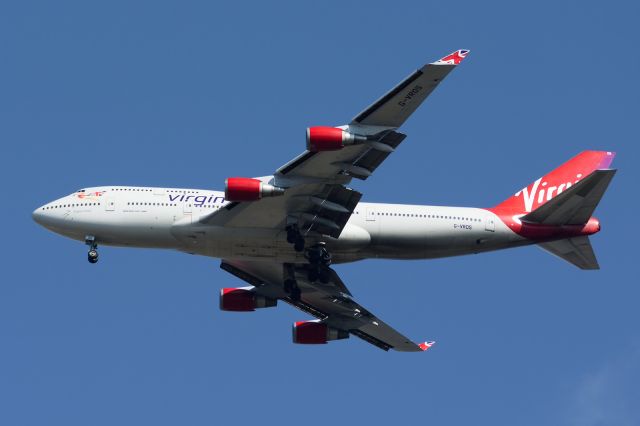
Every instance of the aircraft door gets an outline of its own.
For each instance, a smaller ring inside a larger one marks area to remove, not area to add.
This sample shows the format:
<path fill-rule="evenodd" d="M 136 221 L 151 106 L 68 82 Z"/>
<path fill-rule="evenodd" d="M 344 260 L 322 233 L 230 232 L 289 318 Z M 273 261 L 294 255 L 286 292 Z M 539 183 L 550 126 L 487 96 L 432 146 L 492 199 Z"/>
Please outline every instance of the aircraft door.
<path fill-rule="evenodd" d="M 375 207 L 366 208 L 365 217 L 366 222 L 365 223 L 365 229 L 372 237 L 376 237 L 378 235 L 380 227 L 380 222 L 381 221 L 377 220 L 378 212 Z"/>
<path fill-rule="evenodd" d="M 372 208 L 367 208 L 366 211 L 366 221 L 370 221 L 371 222 L 376 221 L 376 213 L 374 209 Z"/>
<path fill-rule="evenodd" d="M 183 218 L 189 221 L 193 220 L 192 219 L 192 205 L 189 203 L 187 202 L 183 204 Z"/>
<path fill-rule="evenodd" d="M 495 232 L 495 222 L 493 217 L 486 217 L 485 220 L 485 230 L 491 232 Z"/>
<path fill-rule="evenodd" d="M 115 211 L 115 200 L 112 198 L 109 197 L 104 200 L 105 204 L 105 211 Z"/>

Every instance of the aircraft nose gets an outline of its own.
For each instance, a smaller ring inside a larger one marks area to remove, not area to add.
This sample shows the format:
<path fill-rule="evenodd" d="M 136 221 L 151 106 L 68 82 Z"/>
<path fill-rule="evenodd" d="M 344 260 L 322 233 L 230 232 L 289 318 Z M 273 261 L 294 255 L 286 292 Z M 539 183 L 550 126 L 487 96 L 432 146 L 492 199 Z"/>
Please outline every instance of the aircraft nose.
<path fill-rule="evenodd" d="M 39 224 L 42 224 L 44 214 L 43 207 L 39 207 L 32 212 L 32 217 L 35 222 Z"/>
<path fill-rule="evenodd" d="M 35 222 L 43 226 L 45 226 L 47 221 L 48 216 L 45 210 L 45 206 L 41 206 L 36 209 L 32 212 L 32 217 Z"/>

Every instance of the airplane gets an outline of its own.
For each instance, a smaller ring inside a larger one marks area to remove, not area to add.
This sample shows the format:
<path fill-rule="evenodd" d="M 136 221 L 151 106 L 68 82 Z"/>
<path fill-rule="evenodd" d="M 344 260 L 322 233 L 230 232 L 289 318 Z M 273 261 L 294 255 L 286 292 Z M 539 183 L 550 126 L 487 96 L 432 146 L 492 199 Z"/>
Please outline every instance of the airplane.
<path fill-rule="evenodd" d="M 98 245 L 169 249 L 221 259 L 220 268 L 248 284 L 241 287 L 220 289 L 219 305 L 223 311 L 247 312 L 275 306 L 281 300 L 316 318 L 293 323 L 292 340 L 299 344 L 322 344 L 354 335 L 384 350 L 419 352 L 429 349 L 435 342 L 414 343 L 359 304 L 331 265 L 372 258 L 383 259 L 428 259 L 479 253 L 534 244 L 581 269 L 599 269 L 589 236 L 600 231 L 600 222 L 592 215 L 617 170 L 608 168 L 616 154 L 608 151 L 584 151 L 492 208 L 481 208 L 370 203 L 361 202 L 362 193 L 347 186 L 355 179 L 366 180 L 403 141 L 407 135 L 396 131 L 467 54 L 470 50 L 461 49 L 422 67 L 353 118 L 349 124 L 335 127 L 309 127 L 306 133 L 306 150 L 267 177 L 231 177 L 225 180 L 225 191 L 157 187 L 107 186 L 84 188 L 35 209 L 33 219 L 48 230 L 88 244 L 88 261 L 98 262 Z"/>

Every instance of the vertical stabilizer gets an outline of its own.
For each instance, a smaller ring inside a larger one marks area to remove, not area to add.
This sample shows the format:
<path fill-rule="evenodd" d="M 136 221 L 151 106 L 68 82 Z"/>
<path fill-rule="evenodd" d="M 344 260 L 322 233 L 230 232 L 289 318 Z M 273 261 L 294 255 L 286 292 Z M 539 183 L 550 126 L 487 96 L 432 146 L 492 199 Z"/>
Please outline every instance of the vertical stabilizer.
<path fill-rule="evenodd" d="M 598 205 L 615 174 L 617 170 L 611 169 L 600 169 L 595 171 L 571 187 L 533 211 L 521 217 L 520 220 L 524 222 L 558 226 L 569 225 L 585 225 L 590 220 L 595 209 Z"/>
<path fill-rule="evenodd" d="M 512 196 L 496 206 L 492 210 L 513 215 L 530 213 L 546 203 L 596 170 L 609 168 L 616 154 L 608 151 L 584 151 L 551 172 L 535 181 Z"/>

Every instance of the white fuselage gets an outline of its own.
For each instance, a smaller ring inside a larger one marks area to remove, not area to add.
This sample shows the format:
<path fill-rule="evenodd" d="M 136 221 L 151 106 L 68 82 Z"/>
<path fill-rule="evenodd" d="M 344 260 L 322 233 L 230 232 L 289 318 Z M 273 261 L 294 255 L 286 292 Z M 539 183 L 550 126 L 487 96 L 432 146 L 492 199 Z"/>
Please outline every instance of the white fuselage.
<path fill-rule="evenodd" d="M 49 203 L 35 210 L 33 214 L 35 220 L 52 231 L 82 242 L 90 235 L 100 245 L 174 249 L 190 253 L 225 259 L 274 260 L 285 262 L 305 262 L 303 255 L 295 251 L 287 241 L 284 227 L 280 230 L 271 229 L 205 225 L 198 220 L 225 206 L 224 193 L 210 190 L 111 186 L 85 189 Z M 316 236 L 309 239 L 326 242 L 336 262 L 346 262 L 369 258 L 407 259 L 423 259 L 475 253 L 533 243 L 511 231 L 495 214 L 485 209 L 474 208 L 370 203 L 359 203 L 338 239 Z"/>

